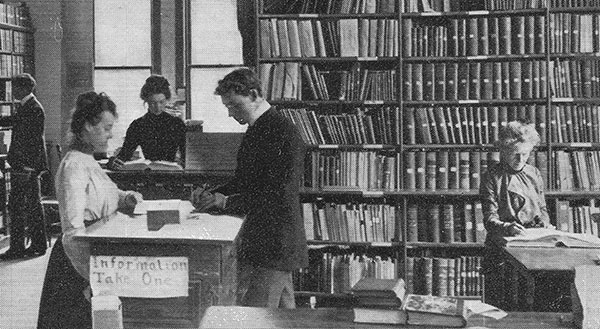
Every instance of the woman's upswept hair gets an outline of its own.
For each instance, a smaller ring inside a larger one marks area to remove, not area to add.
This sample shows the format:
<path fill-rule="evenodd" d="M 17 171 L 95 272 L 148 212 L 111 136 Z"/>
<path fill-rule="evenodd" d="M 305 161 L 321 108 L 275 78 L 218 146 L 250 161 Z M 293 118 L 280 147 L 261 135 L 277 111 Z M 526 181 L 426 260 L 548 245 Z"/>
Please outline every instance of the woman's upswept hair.
<path fill-rule="evenodd" d="M 171 98 L 170 84 L 164 76 L 160 75 L 152 75 L 146 79 L 145 83 L 142 87 L 140 93 L 140 98 L 145 101 L 151 96 L 157 94 L 163 94 L 167 100 Z"/>
<path fill-rule="evenodd" d="M 98 124 L 102 119 L 102 112 L 110 112 L 115 117 L 117 117 L 116 105 L 105 92 L 97 93 L 93 91 L 81 93 L 77 98 L 76 103 L 71 116 L 70 129 L 70 143 L 72 148 L 81 149 L 84 145 L 82 144 L 81 135 L 86 123 L 93 125 Z"/>
<path fill-rule="evenodd" d="M 536 130 L 534 125 L 520 120 L 508 122 L 508 124 L 500 129 L 499 136 L 499 140 L 495 143 L 497 147 L 502 148 L 509 147 L 517 143 L 527 143 L 535 146 L 539 145 L 541 139 L 539 134 Z"/>

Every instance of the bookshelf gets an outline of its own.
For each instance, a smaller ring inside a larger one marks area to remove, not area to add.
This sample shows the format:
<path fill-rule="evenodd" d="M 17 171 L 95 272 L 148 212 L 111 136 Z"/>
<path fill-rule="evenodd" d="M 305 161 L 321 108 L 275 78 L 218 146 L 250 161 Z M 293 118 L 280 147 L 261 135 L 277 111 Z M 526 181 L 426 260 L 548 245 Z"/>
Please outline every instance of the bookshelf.
<path fill-rule="evenodd" d="M 12 87 L 11 80 L 12 76 L 18 74 L 26 72 L 34 75 L 35 71 L 34 58 L 34 48 L 33 29 L 30 18 L 28 8 L 25 4 L 13 3 L 15 4 L 0 3 L 0 116 L 11 116 L 13 107 Z M 6 229 L 8 222 L 7 205 L 7 193 L 10 189 L 10 177 L 4 175 L 0 182 L 3 192 L 0 192 L 0 208 L 2 212 L 2 220 L 0 224 L 0 232 L 6 233 Z M 0 129 L 0 155 L 6 154 L 10 146 L 11 134 L 11 127 L 4 127 Z M 1 161 L 2 166 L 1 170 L 4 171 L 4 160 Z"/>
<path fill-rule="evenodd" d="M 0 115 L 6 116 L 11 114 L 12 104 L 11 77 L 17 74 L 26 72 L 34 75 L 33 42 L 33 30 L 30 19 L 28 9 L 24 4 L 0 4 Z"/>
<path fill-rule="evenodd" d="M 395 0 L 265 1 L 256 1 L 256 63 L 266 98 L 296 124 L 308 146 L 302 204 L 310 243 L 344 257 L 366 254 L 390 260 L 398 270 L 392 274 L 406 279 L 410 292 L 482 297 L 481 259 L 485 235 L 478 193 L 481 176 L 491 161 L 498 161 L 498 150 L 493 146 L 501 126 L 514 119 L 529 119 L 540 133 L 543 141 L 528 161 L 539 168 L 545 180 L 549 210 L 553 223 L 562 229 L 586 231 L 598 226 L 591 218 L 600 186 L 600 75 L 600 2 L 583 0 L 493 1 Z M 321 248 L 312 248 L 311 255 L 319 260 L 308 271 L 318 271 L 344 290 L 311 288 L 322 294 L 346 292 L 361 272 L 344 260 L 327 261 Z M 556 218 L 572 218 L 571 224 L 557 222 Z M 337 263 L 348 269 L 335 273 Z M 310 281 L 302 272 L 299 281 Z"/>

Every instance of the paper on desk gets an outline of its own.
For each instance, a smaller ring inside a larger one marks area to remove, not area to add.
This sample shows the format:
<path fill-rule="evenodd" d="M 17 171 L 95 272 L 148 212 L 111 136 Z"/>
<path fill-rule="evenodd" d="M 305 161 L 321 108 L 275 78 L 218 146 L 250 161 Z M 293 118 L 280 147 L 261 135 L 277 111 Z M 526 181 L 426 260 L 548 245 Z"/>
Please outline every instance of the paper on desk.
<path fill-rule="evenodd" d="M 499 309 L 491 305 L 482 302 L 477 300 L 465 300 L 465 305 L 470 311 L 472 315 L 477 314 L 488 317 L 493 318 L 497 320 L 503 318 L 508 314 L 506 312 Z"/>
<path fill-rule="evenodd" d="M 177 199 L 166 199 L 164 200 L 145 200 L 137 204 L 134 210 L 133 215 L 141 215 L 146 214 L 148 210 L 168 210 L 173 209 L 190 208 L 185 206 L 186 203 L 181 200 Z M 191 210 L 193 209 L 189 209 L 188 214 Z"/>

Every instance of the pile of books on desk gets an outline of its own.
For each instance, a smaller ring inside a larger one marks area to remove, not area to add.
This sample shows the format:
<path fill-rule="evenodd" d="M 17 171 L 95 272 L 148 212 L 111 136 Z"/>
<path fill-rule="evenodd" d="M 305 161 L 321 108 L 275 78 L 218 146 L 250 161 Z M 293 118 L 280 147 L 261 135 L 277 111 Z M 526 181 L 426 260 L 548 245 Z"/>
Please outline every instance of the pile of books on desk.
<path fill-rule="evenodd" d="M 406 294 L 405 284 L 402 279 L 391 280 L 385 279 L 363 278 L 351 289 L 356 301 L 354 310 L 354 322 L 365 323 L 406 324 L 429 326 L 458 327 L 463 327 L 467 324 L 466 320 L 470 314 L 462 299 L 427 295 Z"/>

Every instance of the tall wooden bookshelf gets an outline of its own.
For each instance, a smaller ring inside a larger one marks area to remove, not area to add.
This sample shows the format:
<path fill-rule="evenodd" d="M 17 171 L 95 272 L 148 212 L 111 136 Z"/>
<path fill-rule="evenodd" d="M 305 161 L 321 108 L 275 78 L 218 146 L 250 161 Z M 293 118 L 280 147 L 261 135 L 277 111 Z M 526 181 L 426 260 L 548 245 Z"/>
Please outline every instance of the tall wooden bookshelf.
<path fill-rule="evenodd" d="M 0 115 L 10 115 L 12 106 L 11 77 L 17 74 L 26 72 L 34 75 L 35 68 L 33 54 L 33 30 L 30 19 L 28 9 L 25 5 L 7 4 L 0 4 L 0 105 Z"/>
<path fill-rule="evenodd" d="M 33 29 L 30 18 L 28 8 L 25 4 L 10 4 L 0 3 L 0 116 L 10 116 L 13 109 L 12 87 L 11 80 L 12 76 L 25 72 L 34 75 L 35 70 L 34 59 L 34 48 Z M 3 218 L 0 224 L 0 232 L 6 233 L 7 218 L 6 203 L 7 199 L 6 192 L 11 188 L 4 185 L 10 185 L 9 181 L 4 175 L 0 180 L 0 185 L 4 188 L 0 193 L 0 202 Z M 10 143 L 10 128 L 0 128 L 0 154 L 6 154 Z"/>
<path fill-rule="evenodd" d="M 498 151 L 493 145 L 500 127 L 517 118 L 533 122 L 543 139 L 529 161 L 540 169 L 546 181 L 548 206 L 553 223 L 560 229 L 598 234 L 597 224 L 591 220 L 600 183 L 600 5 L 598 1 L 573 0 L 503 1 L 394 0 L 266 1 L 256 3 L 256 64 L 267 99 L 298 125 L 308 147 L 302 203 L 311 250 L 311 266 L 297 275 L 297 289 L 309 293 L 344 294 L 360 275 L 399 276 L 407 280 L 408 291 L 479 298 L 483 293 L 483 276 L 479 273 L 485 232 L 478 192 L 481 176 L 491 161 L 498 161 Z"/>

